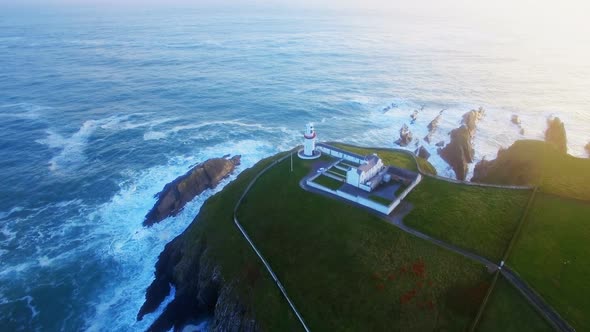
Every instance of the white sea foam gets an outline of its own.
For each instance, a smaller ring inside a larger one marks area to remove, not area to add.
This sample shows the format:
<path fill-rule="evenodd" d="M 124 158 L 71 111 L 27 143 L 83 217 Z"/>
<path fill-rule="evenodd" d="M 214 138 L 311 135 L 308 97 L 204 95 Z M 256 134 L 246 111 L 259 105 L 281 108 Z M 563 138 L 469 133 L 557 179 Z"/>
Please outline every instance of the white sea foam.
<path fill-rule="evenodd" d="M 0 117 L 14 118 L 18 118 L 22 119 L 31 120 L 40 119 L 47 110 L 51 110 L 51 107 L 49 107 L 28 103 L 16 103 L 12 104 L 6 104 L 0 105 Z"/>
<path fill-rule="evenodd" d="M 163 139 L 167 137 L 167 135 L 165 132 L 155 131 L 149 131 L 144 133 L 143 138 L 145 141 L 154 140 L 158 140 Z"/>
<path fill-rule="evenodd" d="M 98 121 L 94 120 L 87 120 L 82 125 L 79 130 L 69 137 L 65 137 L 55 131 L 49 130 L 47 132 L 47 138 L 38 140 L 36 142 L 47 146 L 52 149 L 57 149 L 61 151 L 53 157 L 49 162 L 49 169 L 54 172 L 63 169 L 67 169 L 78 166 L 85 160 L 84 150 L 89 138 L 96 129 L 97 127 Z"/>
<path fill-rule="evenodd" d="M 25 208 L 17 206 L 12 208 L 8 211 L 0 211 L 0 219 L 3 219 L 8 218 L 14 213 L 22 211 Z"/>
<path fill-rule="evenodd" d="M 113 116 L 96 120 L 88 120 L 84 122 L 77 132 L 68 137 L 63 135 L 52 129 L 47 130 L 47 138 L 35 140 L 37 143 L 45 145 L 51 149 L 60 150 L 49 160 L 49 169 L 53 172 L 59 173 L 73 170 L 81 166 L 86 161 L 85 150 L 90 138 L 97 129 L 111 130 L 115 131 L 135 129 L 148 126 L 151 127 L 175 120 L 172 118 L 160 119 L 156 119 L 148 121 L 136 122 L 130 120 L 132 116 L 138 116 L 138 113 L 124 116 Z M 155 133 L 151 135 L 146 133 L 148 139 L 158 139 L 158 134 Z M 161 139 L 164 136 L 160 135 Z"/>
<path fill-rule="evenodd" d="M 167 219 L 149 228 L 142 226 L 143 218 L 155 202 L 153 195 L 161 190 L 164 185 L 185 172 L 191 166 L 212 157 L 217 157 L 227 154 L 242 154 L 242 163 L 236 173 L 252 165 L 262 158 L 277 152 L 281 149 L 269 143 L 250 140 L 234 141 L 202 149 L 193 155 L 172 157 L 167 165 L 154 167 L 137 173 L 133 172 L 127 174 L 128 179 L 120 184 L 120 191 L 108 202 L 99 207 L 88 215 L 88 219 L 93 221 L 98 226 L 93 236 L 103 241 L 93 250 L 104 260 L 112 260 L 119 265 L 117 274 L 106 284 L 99 289 L 96 302 L 89 304 L 95 309 L 88 313 L 87 329 L 97 331 L 107 328 L 111 330 L 145 330 L 159 315 L 166 305 L 160 307 L 156 313 L 147 316 L 140 322 L 135 322 L 135 317 L 144 300 L 145 288 L 152 282 L 154 266 L 158 256 L 166 244 L 183 231 L 195 217 L 204 201 L 213 194 L 221 190 L 227 183 L 235 178 L 236 174 L 225 180 L 215 189 L 205 192 L 187 204 L 182 212 L 175 217 Z M 172 294 L 167 301 L 173 299 Z"/>

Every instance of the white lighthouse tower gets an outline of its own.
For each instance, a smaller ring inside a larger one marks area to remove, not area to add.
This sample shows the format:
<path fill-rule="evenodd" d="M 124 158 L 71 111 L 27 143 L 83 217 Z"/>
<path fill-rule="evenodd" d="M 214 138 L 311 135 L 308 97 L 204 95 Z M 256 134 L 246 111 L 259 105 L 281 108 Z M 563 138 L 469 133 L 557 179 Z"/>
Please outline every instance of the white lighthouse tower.
<path fill-rule="evenodd" d="M 315 149 L 316 134 L 313 123 L 308 123 L 305 130 L 304 135 L 304 148 L 298 154 L 300 158 L 305 159 L 314 159 L 320 157 L 321 153 Z"/>

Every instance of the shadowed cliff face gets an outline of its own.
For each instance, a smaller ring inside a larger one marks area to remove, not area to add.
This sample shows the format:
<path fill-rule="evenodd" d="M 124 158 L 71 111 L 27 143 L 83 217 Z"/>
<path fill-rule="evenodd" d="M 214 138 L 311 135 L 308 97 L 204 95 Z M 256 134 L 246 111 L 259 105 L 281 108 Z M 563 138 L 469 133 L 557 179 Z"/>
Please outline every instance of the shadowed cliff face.
<path fill-rule="evenodd" d="M 438 150 L 439 153 L 444 160 L 451 166 L 455 173 L 458 180 L 465 180 L 467 174 L 468 168 L 467 164 L 472 163 L 474 156 L 474 151 L 472 145 L 472 140 L 476 131 L 477 124 L 484 115 L 485 111 L 481 108 L 477 110 L 471 110 L 463 115 L 462 124 L 459 128 L 452 130 L 450 134 L 451 138 L 450 142 L 443 148 Z"/>
<path fill-rule="evenodd" d="M 560 152 L 567 153 L 567 140 L 565 128 L 564 123 L 557 117 L 553 118 L 547 119 L 547 128 L 545 132 L 545 141 L 549 143 L 554 145 Z"/>
<path fill-rule="evenodd" d="M 187 203 L 207 189 L 215 188 L 221 180 L 230 175 L 233 171 L 240 163 L 240 156 L 235 156 L 230 159 L 222 158 L 216 158 L 210 159 L 196 166 L 186 173 L 165 186 L 161 192 L 156 195 L 158 199 L 155 205 L 147 214 L 143 223 L 146 226 L 150 226 L 168 217 L 177 215 Z"/>
<path fill-rule="evenodd" d="M 240 331 L 253 332 L 259 329 L 255 320 L 250 310 L 240 302 L 233 290 L 233 284 L 224 281 L 217 265 L 211 258 L 206 243 L 203 238 L 193 242 L 185 240 L 185 232 L 166 245 L 157 262 L 154 281 L 146 290 L 146 300 L 138 312 L 137 320 L 142 320 L 145 315 L 155 311 L 171 291 L 171 285 L 176 288 L 175 297 L 167 306 L 161 314 L 148 329 L 148 331 L 168 331 L 172 329 L 178 331 L 189 322 L 204 317 L 214 317 L 210 326 L 210 331 Z"/>

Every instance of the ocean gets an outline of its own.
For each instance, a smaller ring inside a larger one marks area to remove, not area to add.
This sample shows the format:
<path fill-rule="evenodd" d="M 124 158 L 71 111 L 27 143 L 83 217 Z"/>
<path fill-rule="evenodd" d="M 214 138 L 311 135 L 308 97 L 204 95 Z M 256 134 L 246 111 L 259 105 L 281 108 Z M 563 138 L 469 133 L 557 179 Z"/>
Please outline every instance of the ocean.
<path fill-rule="evenodd" d="M 480 106 L 487 110 L 474 139 L 477 160 L 494 157 L 498 149 L 522 138 L 542 139 L 547 117 L 558 116 L 565 122 L 570 154 L 585 157 L 583 146 L 590 141 L 590 70 L 589 34 L 581 33 L 565 40 L 557 35 L 541 35 L 533 29 L 514 29 L 501 22 L 457 16 L 441 17 L 408 12 L 396 14 L 213 11 L 190 9 L 54 9 L 0 11 L 0 300 L 0 331 L 144 331 L 159 313 L 147 315 L 141 323 L 134 320 L 153 276 L 155 262 L 165 244 L 186 229 L 207 197 L 222 189 L 236 174 L 188 204 L 181 214 L 147 229 L 141 224 L 163 186 L 196 164 L 212 157 L 240 154 L 243 160 L 238 173 L 266 157 L 301 143 L 305 123 L 314 122 L 320 140 L 335 140 L 362 145 L 393 147 L 401 126 L 406 123 L 421 143 L 430 121 L 444 109 L 439 128 L 426 148 L 433 154 L 430 160 L 441 175 L 454 177 L 452 170 L 437 156 L 435 142 L 449 141 L 448 132 L 459 125 L 462 114 Z M 514 113 L 521 118 L 524 135 L 510 120 Z M 420 109 L 415 123 L 409 116 Z"/>

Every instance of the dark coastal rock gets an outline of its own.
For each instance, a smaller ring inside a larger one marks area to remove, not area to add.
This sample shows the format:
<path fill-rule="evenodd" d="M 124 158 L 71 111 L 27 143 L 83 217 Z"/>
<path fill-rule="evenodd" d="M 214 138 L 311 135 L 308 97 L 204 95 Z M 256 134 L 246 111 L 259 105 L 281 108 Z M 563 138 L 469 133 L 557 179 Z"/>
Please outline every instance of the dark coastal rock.
<path fill-rule="evenodd" d="M 444 148 L 437 150 L 441 156 L 451 167 L 454 171 L 458 180 L 465 180 L 468 168 L 466 164 L 473 162 L 474 155 L 474 151 L 472 147 L 470 131 L 466 125 L 463 125 L 456 129 L 452 130 L 450 134 L 451 140 Z"/>
<path fill-rule="evenodd" d="M 589 157 L 590 157 L 590 141 L 589 143 L 585 145 L 585 150 Z"/>
<path fill-rule="evenodd" d="M 400 137 L 395 143 L 401 146 L 407 146 L 412 141 L 413 137 L 413 136 L 409 128 L 405 123 L 399 131 Z"/>
<path fill-rule="evenodd" d="M 414 124 L 417 119 L 419 111 L 418 110 L 414 110 L 414 111 L 410 116 L 412 125 L 413 124 L 413 122 Z"/>
<path fill-rule="evenodd" d="M 215 188 L 221 181 L 232 173 L 236 166 L 240 165 L 240 156 L 235 156 L 229 159 L 227 157 L 210 159 L 194 167 L 186 173 L 165 186 L 161 192 L 156 195 L 158 199 L 155 205 L 147 214 L 143 223 L 146 226 L 150 226 L 168 217 L 177 215 L 187 203 L 207 189 Z"/>
<path fill-rule="evenodd" d="M 385 113 L 389 111 L 390 110 L 397 108 L 399 106 L 395 103 L 390 103 L 392 104 L 388 105 L 382 109 L 382 112 Z"/>
<path fill-rule="evenodd" d="M 415 152 L 415 154 L 419 157 L 423 158 L 424 159 L 428 159 L 430 156 L 431 155 L 426 148 L 423 147 L 425 146 L 420 146 Z"/>
<path fill-rule="evenodd" d="M 470 136 L 473 137 L 477 128 L 477 124 L 485 114 L 485 110 L 481 107 L 477 110 L 472 110 L 464 114 L 462 118 L 462 124 L 465 125 L 468 130 Z"/>
<path fill-rule="evenodd" d="M 439 142 L 434 145 L 438 147 L 443 147 L 445 145 L 444 141 L 439 141 Z"/>
<path fill-rule="evenodd" d="M 437 129 L 438 129 L 438 125 L 444 111 L 445 110 L 441 110 L 437 116 L 429 123 L 427 127 L 428 129 L 428 133 L 424 138 L 425 141 L 429 143 L 431 142 L 432 137 Z"/>
<path fill-rule="evenodd" d="M 454 171 L 458 180 L 465 180 L 468 168 L 467 164 L 472 163 L 474 158 L 474 150 L 472 144 L 472 140 L 475 134 L 479 120 L 485 115 L 485 110 L 481 107 L 477 110 L 472 110 L 466 113 L 462 117 L 462 126 L 450 132 L 451 140 L 444 148 L 437 150 L 441 156 L 451 167 Z"/>
<path fill-rule="evenodd" d="M 187 323 L 204 316 L 213 317 L 213 324 L 212 331 L 257 331 L 258 327 L 251 312 L 239 302 L 237 296 L 233 293 L 231 285 L 224 282 L 218 268 L 210 256 L 206 243 L 201 239 L 190 243 L 185 240 L 185 234 L 181 234 L 167 245 L 160 255 L 156 264 L 155 279 L 146 291 L 146 300 L 138 312 L 137 320 L 142 320 L 146 314 L 154 312 L 170 292 L 172 284 L 176 290 L 174 298 L 166 307 L 163 312 L 148 329 L 148 331 L 167 331 L 171 329 L 178 330 Z"/>
<path fill-rule="evenodd" d="M 545 132 L 545 141 L 554 145 L 560 152 L 567 153 L 567 140 L 565 128 L 564 123 L 557 117 L 547 119 L 547 128 Z"/>
<path fill-rule="evenodd" d="M 516 125 L 520 126 L 521 125 L 521 121 L 518 115 L 517 114 L 513 114 L 511 117 L 511 122 Z"/>
<path fill-rule="evenodd" d="M 511 122 L 516 125 L 518 126 L 520 135 L 524 135 L 525 132 L 520 119 L 518 115 L 514 114 L 511 117 Z"/>

